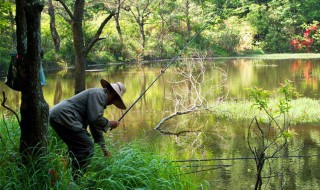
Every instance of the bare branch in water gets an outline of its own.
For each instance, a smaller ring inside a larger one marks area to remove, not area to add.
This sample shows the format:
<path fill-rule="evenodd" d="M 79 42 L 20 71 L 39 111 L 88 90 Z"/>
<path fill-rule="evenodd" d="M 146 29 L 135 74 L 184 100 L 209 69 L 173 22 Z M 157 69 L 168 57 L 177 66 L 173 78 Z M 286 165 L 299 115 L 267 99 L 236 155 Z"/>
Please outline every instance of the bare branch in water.
<path fill-rule="evenodd" d="M 171 82 L 173 95 L 167 98 L 172 101 L 172 113 L 165 117 L 161 119 L 154 129 L 165 135 L 174 135 L 179 136 L 186 133 L 190 133 L 201 132 L 200 128 L 196 129 L 190 129 L 190 127 L 186 129 L 182 129 L 178 132 L 174 132 L 162 129 L 163 124 L 177 116 L 188 114 L 196 112 L 201 113 L 209 111 L 209 112 L 222 101 L 224 100 L 224 97 L 220 97 L 218 98 L 214 96 L 215 92 L 220 88 L 225 88 L 225 84 L 227 77 L 226 73 L 223 69 L 219 68 L 214 69 L 222 77 L 217 80 L 213 78 L 207 78 L 206 71 L 206 67 L 204 63 L 204 59 L 202 59 L 198 62 L 188 62 L 185 60 L 181 66 L 176 68 L 176 72 L 178 76 L 177 80 Z M 215 98 L 211 99 L 213 95 Z"/>

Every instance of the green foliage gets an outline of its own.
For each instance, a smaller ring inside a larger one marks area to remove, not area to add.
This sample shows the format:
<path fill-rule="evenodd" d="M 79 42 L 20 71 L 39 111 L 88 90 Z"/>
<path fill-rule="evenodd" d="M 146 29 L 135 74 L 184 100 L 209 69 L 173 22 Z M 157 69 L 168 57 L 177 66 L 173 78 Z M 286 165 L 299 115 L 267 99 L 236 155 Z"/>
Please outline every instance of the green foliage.
<path fill-rule="evenodd" d="M 9 51 L 9 49 L 1 47 L 0 48 L 0 76 L 5 76 L 6 72 L 7 71 L 9 67 L 10 61 L 11 56 L 10 56 L 12 52 Z"/>
<path fill-rule="evenodd" d="M 14 45 L 13 43 L 10 19 L 10 11 L 14 11 L 14 5 L 12 2 L 8 1 L 4 1 L 0 3 L 0 76 L 4 76 L 9 66 L 10 60 L 10 54 L 12 53 Z"/>
<path fill-rule="evenodd" d="M 267 109 L 268 107 L 270 95 L 270 91 L 267 91 L 257 87 L 251 87 L 250 92 L 250 96 L 254 101 L 253 105 L 251 106 L 257 106 L 260 110 L 263 109 Z"/>
<path fill-rule="evenodd" d="M 274 27 L 269 27 L 268 32 L 265 37 L 265 41 L 261 43 L 261 48 L 263 49 L 267 52 L 277 52 L 282 53 L 291 51 L 290 50 L 290 46 L 289 44 L 290 40 L 289 35 L 285 33 L 286 32 L 281 29 L 279 30 L 278 26 Z"/>
<path fill-rule="evenodd" d="M 4 29 L 8 28 L 10 26 L 9 11 L 12 11 L 13 7 L 13 3 L 9 1 L 4 1 L 0 3 L 0 30 L 2 31 Z"/>
<path fill-rule="evenodd" d="M 269 107 L 270 102 L 269 100 L 270 96 L 270 92 L 262 89 L 261 88 L 253 87 L 250 90 L 250 96 L 253 100 L 254 101 L 252 106 L 257 106 L 260 110 L 264 110 L 270 117 L 275 118 L 279 116 L 280 115 L 288 115 L 289 111 L 291 107 L 290 104 L 293 99 L 298 97 L 299 95 L 297 91 L 292 86 L 291 82 L 287 80 L 285 83 L 281 83 L 279 88 L 278 91 L 280 95 L 278 98 L 278 105 L 275 106 L 277 107 Z"/>
<path fill-rule="evenodd" d="M 227 56 L 236 54 L 259 53 L 278 53 L 291 52 L 289 42 L 294 36 L 301 35 L 303 30 L 303 24 L 309 24 L 314 21 L 319 22 L 319 4 L 316 0 L 306 1 L 298 0 L 292 1 L 286 0 L 282 1 L 274 0 L 255 1 L 249 0 L 238 1 L 234 0 L 230 1 L 215 0 L 207 1 L 189 1 L 188 9 L 191 32 L 187 32 L 186 6 L 185 1 L 164 0 L 160 2 L 154 1 L 146 7 L 144 28 L 146 37 L 146 43 L 144 49 L 142 47 L 138 24 L 130 11 L 129 6 L 137 15 L 137 11 L 131 2 L 125 2 L 120 11 L 119 18 L 123 41 L 122 45 L 114 23 L 111 19 L 102 32 L 102 40 L 97 43 L 89 54 L 88 63 L 102 63 L 120 61 L 129 61 L 145 59 L 172 58 L 183 48 L 191 37 L 214 16 L 214 21 L 199 35 L 188 50 L 187 54 L 193 56 L 197 52 L 201 51 L 208 56 Z M 56 14 L 56 24 L 61 40 L 61 48 L 59 54 L 55 55 L 49 24 L 51 18 L 46 14 L 42 14 L 42 45 L 46 53 L 44 62 L 57 62 L 69 65 L 74 65 L 73 37 L 72 37 L 71 26 L 60 14 Z M 110 11 L 115 9 L 115 4 L 110 3 L 104 4 L 100 2 L 87 1 L 83 25 L 83 33 L 86 44 L 92 38 Z M 14 46 L 11 33 L 9 10 L 14 11 L 14 4 L 5 0 L 0 6 L 0 59 L 0 70 L 6 70 L 8 62 L 6 55 L 11 52 Z M 319 32 L 313 35 L 314 40 L 312 51 L 317 53 L 320 48 L 320 36 Z M 147 0 L 139 3 L 140 12 L 145 5 Z M 66 0 L 67 7 L 71 8 L 74 3 Z M 63 9 L 59 3 L 54 2 L 55 6 Z"/>

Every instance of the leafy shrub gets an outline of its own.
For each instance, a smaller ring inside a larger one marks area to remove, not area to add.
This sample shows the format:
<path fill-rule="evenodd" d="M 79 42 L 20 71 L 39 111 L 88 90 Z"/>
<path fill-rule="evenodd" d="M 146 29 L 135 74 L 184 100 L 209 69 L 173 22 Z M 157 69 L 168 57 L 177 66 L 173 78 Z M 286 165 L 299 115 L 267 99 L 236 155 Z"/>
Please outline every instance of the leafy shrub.
<path fill-rule="evenodd" d="M 290 50 L 289 39 L 290 39 L 288 34 L 284 31 L 273 27 L 270 27 L 263 43 L 262 42 L 260 47 L 267 52 L 273 53 L 271 52 L 277 52 L 282 53 L 287 52 Z"/>

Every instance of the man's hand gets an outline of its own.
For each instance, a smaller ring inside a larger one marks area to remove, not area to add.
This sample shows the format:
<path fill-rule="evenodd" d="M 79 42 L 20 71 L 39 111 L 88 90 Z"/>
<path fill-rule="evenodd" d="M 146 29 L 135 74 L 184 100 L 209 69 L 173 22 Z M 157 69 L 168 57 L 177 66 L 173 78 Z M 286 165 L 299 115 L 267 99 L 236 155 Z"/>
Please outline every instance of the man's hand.
<path fill-rule="evenodd" d="M 102 150 L 104 157 L 111 157 L 111 153 L 108 151 L 106 146 L 105 143 L 99 143 L 99 144 L 102 149 Z"/>
<path fill-rule="evenodd" d="M 109 121 L 109 123 L 110 131 L 118 127 L 119 126 L 119 122 L 115 121 Z"/>
<path fill-rule="evenodd" d="M 107 150 L 105 150 L 104 153 L 104 157 L 106 157 L 107 158 L 112 156 L 110 152 Z"/>

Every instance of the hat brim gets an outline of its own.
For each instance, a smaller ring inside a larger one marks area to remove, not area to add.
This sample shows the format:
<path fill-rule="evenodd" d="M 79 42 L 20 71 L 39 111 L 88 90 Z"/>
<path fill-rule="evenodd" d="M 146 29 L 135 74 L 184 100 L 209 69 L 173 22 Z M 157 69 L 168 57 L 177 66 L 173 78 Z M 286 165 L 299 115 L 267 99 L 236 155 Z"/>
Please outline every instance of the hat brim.
<path fill-rule="evenodd" d="M 117 98 L 113 100 L 112 104 L 113 104 L 120 109 L 126 109 L 126 107 L 121 97 L 113 88 L 109 82 L 103 79 L 101 79 L 100 82 L 102 87 L 105 88 L 106 88 L 114 94 L 115 94 L 116 97 Z"/>

